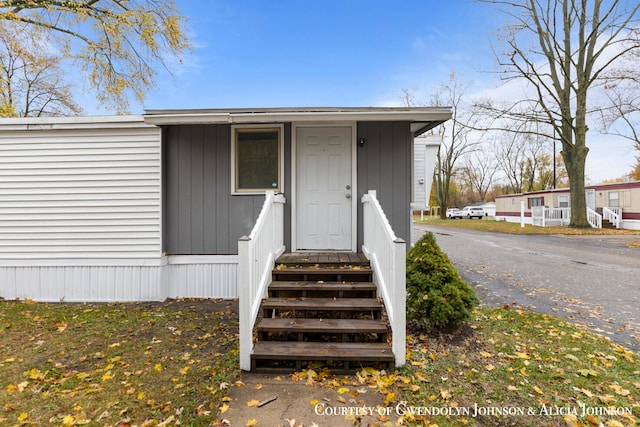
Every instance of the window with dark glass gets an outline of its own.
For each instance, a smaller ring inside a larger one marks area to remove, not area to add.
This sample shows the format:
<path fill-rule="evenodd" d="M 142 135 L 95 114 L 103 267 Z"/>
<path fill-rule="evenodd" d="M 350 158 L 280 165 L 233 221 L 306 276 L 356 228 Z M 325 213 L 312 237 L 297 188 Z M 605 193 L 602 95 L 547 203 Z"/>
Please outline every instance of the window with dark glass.
<path fill-rule="evenodd" d="M 268 190 L 280 191 L 281 167 L 281 128 L 236 128 L 234 134 L 234 191 L 239 193 L 246 192 L 250 193 Z"/>

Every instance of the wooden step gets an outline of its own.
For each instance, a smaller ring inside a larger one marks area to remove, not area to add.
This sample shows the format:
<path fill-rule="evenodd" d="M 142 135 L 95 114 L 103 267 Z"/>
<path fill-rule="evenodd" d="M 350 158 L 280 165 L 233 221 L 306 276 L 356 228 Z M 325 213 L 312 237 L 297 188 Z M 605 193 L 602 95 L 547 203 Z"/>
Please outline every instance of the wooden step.
<path fill-rule="evenodd" d="M 279 296 L 290 297 L 300 296 L 304 297 L 315 296 L 319 297 L 323 296 L 332 297 L 368 297 L 375 298 L 377 289 L 376 285 L 371 282 L 331 282 L 317 281 L 313 282 L 295 281 L 275 281 L 270 284 L 268 289 L 270 297 L 275 297 Z"/>
<path fill-rule="evenodd" d="M 303 334 L 312 333 L 345 334 L 383 334 L 386 338 L 387 330 L 387 325 L 380 320 L 360 319 L 330 319 L 308 318 L 263 318 L 258 325 L 258 332 L 276 332 L 299 333 Z"/>
<path fill-rule="evenodd" d="M 274 269 L 272 273 L 272 279 L 275 281 L 335 281 L 340 282 L 345 281 L 349 282 L 361 281 L 372 282 L 372 272 L 371 268 L 367 266 L 361 267 L 360 266 L 347 268 L 339 267 L 309 267 L 305 266 L 292 268 L 287 267 Z"/>
<path fill-rule="evenodd" d="M 342 361 L 343 371 L 351 371 L 359 369 L 365 364 L 373 362 L 384 362 L 390 371 L 394 365 L 394 357 L 391 347 L 385 343 L 341 343 L 295 342 L 265 341 L 258 341 L 253 348 L 252 357 L 252 370 L 257 371 L 264 370 L 283 371 L 289 371 L 293 368 L 300 370 L 305 362 L 318 361 Z M 277 361 L 294 361 L 295 365 L 288 365 Z M 276 362 L 270 364 L 269 361 Z"/>
<path fill-rule="evenodd" d="M 262 306 L 264 310 L 294 310 L 317 311 L 373 311 L 380 312 L 383 308 L 381 303 L 375 298 L 309 298 L 305 297 L 291 298 L 274 297 L 263 301 Z"/>

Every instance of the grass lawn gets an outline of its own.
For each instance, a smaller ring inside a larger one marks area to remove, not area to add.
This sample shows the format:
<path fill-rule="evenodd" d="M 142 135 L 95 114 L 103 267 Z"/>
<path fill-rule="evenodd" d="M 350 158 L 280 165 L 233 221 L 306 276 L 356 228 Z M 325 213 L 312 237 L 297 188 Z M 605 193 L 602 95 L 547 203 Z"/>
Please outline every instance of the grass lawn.
<path fill-rule="evenodd" d="M 0 425 L 105 426 L 144 426 L 167 425 L 199 426 L 218 425 L 224 414 L 226 387 L 239 378 L 236 302 L 208 300 L 134 304 L 37 304 L 32 302 L 0 301 Z M 426 416 L 405 414 L 407 425 L 534 426 L 591 425 L 622 426 L 636 425 L 640 416 L 640 367 L 638 355 L 555 317 L 511 310 L 479 308 L 473 321 L 455 334 L 442 336 L 409 336 L 409 364 L 393 373 L 365 370 L 350 378 L 296 373 L 290 378 L 308 381 L 315 378 L 310 385 L 349 390 L 348 399 L 356 399 L 364 389 L 382 393 L 391 409 L 405 400 L 407 408 L 443 408 L 450 412 L 458 408 L 463 415 Z M 496 408 L 526 412 L 522 415 L 487 414 Z M 617 408 L 612 416 L 600 414 L 611 407 Z M 391 424 L 381 417 L 380 426 Z M 473 414 L 477 403 L 480 414 Z"/>
<path fill-rule="evenodd" d="M 640 231 L 635 230 L 601 229 L 579 229 L 568 227 L 542 227 L 530 225 L 526 225 L 523 229 L 519 223 L 514 223 L 503 221 L 496 221 L 491 217 L 482 220 L 472 219 L 453 220 L 449 219 L 441 219 L 438 217 L 426 217 L 425 221 L 420 221 L 420 216 L 414 216 L 414 222 L 420 224 L 484 231 L 511 234 L 534 234 L 538 235 L 542 234 L 557 235 L 635 235 L 640 236 Z"/>
<path fill-rule="evenodd" d="M 170 425 L 207 426 L 216 419 L 218 408 L 226 392 L 223 385 L 236 377 L 238 363 L 237 318 L 230 301 L 172 301 L 164 303 L 126 304 L 43 304 L 0 300 L 0 425 L 105 426 L 126 425 L 153 426 L 163 422 Z"/>
<path fill-rule="evenodd" d="M 462 426 L 636 426 L 640 419 L 640 367 L 638 355 L 602 337 L 552 316 L 516 310 L 483 308 L 476 310 L 475 320 L 455 334 L 446 336 L 412 336 L 409 365 L 401 370 L 401 374 L 410 380 L 396 382 L 398 390 L 396 400 L 406 400 L 409 406 L 420 408 L 443 408 L 449 410 L 449 415 L 407 417 L 417 425 Z"/>

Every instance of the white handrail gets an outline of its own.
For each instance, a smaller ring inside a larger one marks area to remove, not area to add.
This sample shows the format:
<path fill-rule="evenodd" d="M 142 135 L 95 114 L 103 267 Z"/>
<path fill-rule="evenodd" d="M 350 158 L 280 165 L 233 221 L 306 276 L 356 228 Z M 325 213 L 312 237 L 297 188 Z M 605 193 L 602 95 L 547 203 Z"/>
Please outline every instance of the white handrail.
<path fill-rule="evenodd" d="M 270 281 L 271 272 L 275 264 L 275 260 L 285 251 L 284 240 L 284 209 L 285 197 L 280 194 L 276 195 L 273 191 L 267 191 L 264 204 L 250 235 L 241 237 L 238 242 L 238 253 L 239 257 L 238 272 L 239 298 L 240 366 L 244 371 L 249 371 L 251 367 L 251 354 L 253 347 L 253 329 L 260 305 Z"/>
<path fill-rule="evenodd" d="M 395 358 L 395 363 L 398 367 L 406 364 L 406 242 L 396 237 L 376 197 L 376 191 L 372 190 L 362 196 L 364 240 L 362 248 L 363 252 L 370 262 L 374 273 L 374 281 L 384 301 L 392 332 L 392 347 Z"/>
<path fill-rule="evenodd" d="M 622 208 L 618 207 L 603 207 L 603 219 L 608 220 L 618 229 L 622 226 Z"/>
<path fill-rule="evenodd" d="M 601 215 L 594 210 L 588 207 L 587 208 L 587 219 L 590 225 L 594 228 L 602 228 L 602 215 Z"/>

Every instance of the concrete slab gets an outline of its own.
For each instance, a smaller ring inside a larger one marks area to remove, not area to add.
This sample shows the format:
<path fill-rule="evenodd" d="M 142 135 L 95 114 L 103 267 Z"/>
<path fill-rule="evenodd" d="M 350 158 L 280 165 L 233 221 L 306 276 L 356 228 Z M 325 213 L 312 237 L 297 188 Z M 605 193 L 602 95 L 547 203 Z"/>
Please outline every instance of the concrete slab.
<path fill-rule="evenodd" d="M 341 376 L 337 377 L 341 387 L 348 389 L 347 393 L 339 394 L 337 388 L 329 386 L 326 381 L 322 383 L 315 382 L 295 381 L 288 375 L 243 373 L 242 385 L 230 385 L 228 395 L 230 399 L 228 411 L 218 417 L 227 422 L 220 425 L 239 426 L 246 426 L 250 420 L 257 420 L 257 426 L 310 427 L 375 426 L 394 425 L 397 418 L 393 404 L 388 408 L 384 402 L 386 396 L 371 388 L 366 384 L 360 384 L 355 376 Z M 252 401 L 266 402 L 274 397 L 277 398 L 260 407 L 246 405 Z M 387 418 L 385 412 L 392 412 Z"/>

